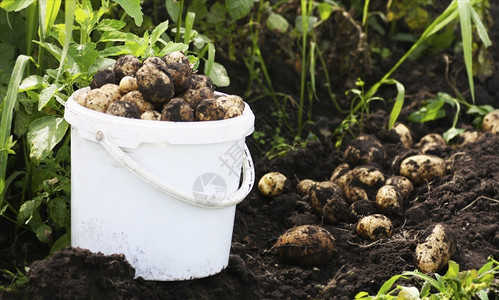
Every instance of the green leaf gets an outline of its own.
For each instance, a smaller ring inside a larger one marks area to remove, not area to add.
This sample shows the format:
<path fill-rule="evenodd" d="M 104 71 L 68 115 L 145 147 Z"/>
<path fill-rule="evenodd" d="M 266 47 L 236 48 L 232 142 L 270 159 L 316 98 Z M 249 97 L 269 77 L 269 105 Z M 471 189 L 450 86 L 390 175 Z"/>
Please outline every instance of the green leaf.
<path fill-rule="evenodd" d="M 111 19 L 103 19 L 97 24 L 96 29 L 102 31 L 117 31 L 125 27 L 127 23 L 119 20 Z"/>
<path fill-rule="evenodd" d="M 176 21 L 179 17 L 180 5 L 180 1 L 174 0 L 168 0 L 166 1 L 165 2 L 167 11 L 171 19 Z"/>
<path fill-rule="evenodd" d="M 187 45 L 183 43 L 177 43 L 170 41 L 165 46 L 158 54 L 158 56 L 163 56 L 172 52 L 177 51 L 181 51 L 186 52 L 188 49 L 188 45 Z"/>
<path fill-rule="evenodd" d="M 225 1 L 227 10 L 230 16 L 233 20 L 237 20 L 242 18 L 246 16 L 251 10 L 252 7 L 254 3 L 254 0 L 227 0 Z"/>
<path fill-rule="evenodd" d="M 395 282 L 396 281 L 400 278 L 404 276 L 401 275 L 397 275 L 393 276 L 385 282 L 383 284 L 380 288 L 377 294 L 377 296 L 386 294 L 391 288 Z"/>
<path fill-rule="evenodd" d="M 289 26 L 289 24 L 285 18 L 278 14 L 272 12 L 267 19 L 266 23 L 268 28 L 271 30 L 276 31 L 281 33 L 285 33 L 287 30 Z"/>
<path fill-rule="evenodd" d="M 38 44 L 42 47 L 47 50 L 59 61 L 61 60 L 63 50 L 55 45 L 50 43 L 42 43 L 37 41 L 33 41 Z M 76 74 L 80 73 L 80 70 L 77 63 L 75 62 L 73 58 L 67 56 L 67 60 L 65 66 L 64 64 L 64 69 L 69 71 L 72 74 Z M 57 75 L 53 77 L 57 77 Z"/>
<path fill-rule="evenodd" d="M 97 50 L 95 50 L 96 44 L 92 42 L 89 42 L 82 45 L 74 44 L 69 47 L 68 54 L 74 61 L 76 61 L 82 73 L 86 73 L 90 67 L 94 64 L 99 57 L 99 54 Z"/>
<path fill-rule="evenodd" d="M 227 74 L 227 72 L 224 66 L 219 63 L 215 62 L 214 62 L 212 66 L 210 74 L 208 75 L 215 85 L 219 87 L 224 87 L 230 85 L 230 79 Z"/>
<path fill-rule="evenodd" d="M 28 200 L 23 203 L 19 209 L 19 211 L 17 217 L 18 224 L 22 224 L 30 218 L 41 203 L 41 201 L 37 200 Z"/>
<path fill-rule="evenodd" d="M 119 56 L 129 54 L 133 54 L 133 52 L 126 46 L 111 46 L 113 47 L 108 47 L 98 52 L 101 57 L 115 56 Z"/>
<path fill-rule="evenodd" d="M 35 0 L 3 0 L 0 4 L 0 8 L 1 8 L 8 12 L 14 11 L 18 11 L 22 10 L 32 4 Z"/>
<path fill-rule="evenodd" d="M 65 233 L 55 241 L 53 245 L 52 245 L 49 253 L 52 254 L 55 252 L 62 250 L 67 247 L 70 246 L 71 241 L 70 236 L 68 233 Z"/>
<path fill-rule="evenodd" d="M 45 40 L 48 36 L 52 27 L 53 26 L 61 5 L 62 0 L 39 0 L 39 4 L 40 12 L 39 16 L 40 18 L 40 24 L 39 28 L 41 33 L 42 40 Z"/>
<path fill-rule="evenodd" d="M 396 100 L 392 109 L 390 116 L 388 127 L 389 131 L 392 128 L 398 118 L 404 103 L 405 93 L 405 89 L 403 85 L 399 82 L 395 80 L 391 79 L 386 82 L 390 84 L 395 84 L 397 89 L 397 93 Z"/>
<path fill-rule="evenodd" d="M 101 36 L 99 40 L 99 42 L 122 42 L 131 41 L 139 39 L 139 37 L 133 34 L 128 32 L 112 31 L 105 31 Z"/>
<path fill-rule="evenodd" d="M 61 227 L 64 227 L 66 224 L 66 220 L 68 216 L 68 209 L 67 204 L 65 200 L 61 198 L 53 198 L 55 199 L 51 199 L 48 203 L 48 209 L 50 217 L 51 220 L 56 224 Z"/>
<path fill-rule="evenodd" d="M 48 225 L 44 224 L 41 224 L 35 231 L 35 233 L 38 239 L 42 242 L 48 244 L 50 243 L 50 238 L 52 234 L 52 230 Z"/>
<path fill-rule="evenodd" d="M 315 16 L 311 16 L 307 18 L 308 20 L 307 29 L 307 33 L 313 31 L 314 26 L 317 22 L 318 20 Z M 303 17 L 301 16 L 297 16 L 295 20 L 295 27 L 297 28 L 298 32 L 303 33 L 303 25 L 302 21 Z"/>
<path fill-rule="evenodd" d="M 156 42 L 164 32 L 168 29 L 169 23 L 169 21 L 167 20 L 157 25 L 151 33 L 150 40 L 150 45 L 154 45 Z"/>
<path fill-rule="evenodd" d="M 320 3 L 317 7 L 319 14 L 320 19 L 323 21 L 327 20 L 335 9 L 330 3 L 327 3 L 323 2 L 325 3 Z M 366 1 L 366 3 L 369 3 L 369 1 Z"/>
<path fill-rule="evenodd" d="M 492 43 L 488 35 L 487 30 L 484 25 L 480 18 L 475 10 L 471 7 L 471 16 L 473 21 L 475 25 L 479 36 L 483 43 L 485 47 L 489 47 Z"/>
<path fill-rule="evenodd" d="M 62 117 L 46 116 L 45 117 L 39 118 L 33 121 L 30 125 L 27 135 L 27 139 L 30 151 L 30 158 L 35 161 L 39 161 L 49 155 L 51 151 L 63 138 L 68 128 L 68 124 Z"/>
<path fill-rule="evenodd" d="M 40 93 L 38 104 L 38 110 L 42 110 L 47 104 L 54 96 L 58 91 L 58 86 L 55 84 L 51 84 L 42 90 Z"/>
<path fill-rule="evenodd" d="M 192 12 L 188 12 L 185 18 L 185 25 L 184 40 L 184 44 L 189 44 L 189 43 L 191 39 L 191 35 L 194 23 L 195 18 L 196 14 Z"/>
<path fill-rule="evenodd" d="M 455 137 L 459 135 L 464 132 L 465 132 L 465 129 L 460 129 L 453 127 L 452 127 L 445 132 L 442 135 L 444 139 L 447 143 Z"/>
<path fill-rule="evenodd" d="M 141 26 L 143 21 L 143 14 L 141 10 L 140 1 L 141 0 L 112 0 L 117 3 L 124 9 L 126 13 L 134 19 L 136 26 Z"/>
<path fill-rule="evenodd" d="M 448 264 L 448 269 L 445 275 L 446 278 L 457 277 L 459 273 L 459 265 L 455 262 L 451 260 L 450 260 Z"/>
<path fill-rule="evenodd" d="M 99 57 L 88 69 L 88 74 L 91 75 L 95 74 L 98 70 L 111 67 L 115 64 L 116 60 L 110 58 L 104 57 Z"/>
<path fill-rule="evenodd" d="M 43 78 L 37 75 L 31 75 L 24 79 L 21 83 L 19 87 L 19 91 L 17 92 L 24 92 L 30 90 L 35 90 L 45 86 L 44 81 L 43 83 Z"/>
<path fill-rule="evenodd" d="M 473 62 L 472 55 L 472 33 L 471 16 L 471 12 L 472 8 L 469 0 L 464 1 L 457 1 L 461 28 L 462 44 L 465 64 L 468 77 L 468 83 L 470 87 L 471 96 L 474 104 L 475 102 L 475 98 L 473 77 L 472 66 Z"/>

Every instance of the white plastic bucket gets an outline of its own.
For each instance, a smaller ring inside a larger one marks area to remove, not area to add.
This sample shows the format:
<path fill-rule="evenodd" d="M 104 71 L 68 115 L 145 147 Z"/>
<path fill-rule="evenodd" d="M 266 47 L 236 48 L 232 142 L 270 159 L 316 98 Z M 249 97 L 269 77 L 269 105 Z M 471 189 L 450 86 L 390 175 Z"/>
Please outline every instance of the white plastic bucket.
<path fill-rule="evenodd" d="M 71 125 L 71 245 L 106 254 L 122 253 L 136 270 L 136 277 L 142 277 L 147 280 L 182 280 L 205 277 L 218 273 L 228 265 L 236 205 L 249 193 L 254 183 L 254 171 L 251 157 L 244 141 L 253 130 L 254 116 L 247 104 L 242 115 L 233 119 L 205 122 L 170 122 L 130 119 L 108 115 L 85 108 L 74 101 L 74 97 L 89 90 L 85 88 L 75 92 L 66 103 L 65 118 Z M 240 184 L 241 168 L 243 180 Z"/>

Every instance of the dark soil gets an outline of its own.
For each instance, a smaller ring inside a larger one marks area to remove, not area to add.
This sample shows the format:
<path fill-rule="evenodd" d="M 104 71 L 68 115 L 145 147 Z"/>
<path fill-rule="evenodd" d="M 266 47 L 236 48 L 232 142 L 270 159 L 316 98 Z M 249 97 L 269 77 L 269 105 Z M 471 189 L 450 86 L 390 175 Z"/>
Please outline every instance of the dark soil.
<path fill-rule="evenodd" d="M 52 257 L 32 264 L 29 273 L 28 291 L 25 296 L 30 299 L 353 299 L 358 292 L 366 291 L 374 295 L 385 280 L 396 274 L 415 269 L 415 249 L 427 230 L 439 223 L 449 228 L 457 242 L 457 250 L 451 259 L 457 262 L 462 270 L 482 267 L 490 256 L 499 257 L 499 136 L 484 133 L 476 142 L 460 147 L 448 146 L 432 153 L 444 159 L 448 165 L 445 175 L 430 182 L 416 186 L 409 198 L 404 201 L 402 214 L 389 215 L 394 225 L 394 232 L 391 237 L 374 242 L 364 240 L 354 233 L 355 223 L 345 222 L 335 225 L 329 224 L 313 213 L 306 197 L 302 198 L 292 189 L 273 199 L 262 196 L 256 189 L 237 207 L 229 266 L 216 275 L 201 279 L 176 282 L 162 282 L 134 279 L 134 270 L 121 255 L 106 256 L 83 249 L 71 248 L 55 253 Z M 286 156 L 269 161 L 265 158 L 258 158 L 255 167 L 258 179 L 267 172 L 278 171 L 286 175 L 294 187 L 301 179 L 328 180 L 335 167 L 343 162 L 343 149 L 336 151 L 325 137 L 319 142 L 312 142 L 305 148 L 290 152 Z M 300 267 L 282 263 L 272 248 L 278 237 L 290 227 L 309 224 L 322 226 L 334 236 L 336 249 L 332 258 L 327 262 L 318 266 Z M 442 55 L 433 55 L 406 62 L 394 76 L 406 86 L 408 99 L 399 119 L 405 123 L 408 114 L 417 109 L 422 100 L 441 91 L 450 91 L 444 75 L 446 66 Z M 382 143 L 387 155 L 386 159 L 373 162 L 382 170 L 386 177 L 397 174 L 402 158 L 417 151 L 404 149 L 395 137 L 382 129 L 387 122 L 389 108 L 380 103 L 367 119 L 364 133 L 375 135 Z M 485 80 L 476 82 L 477 103 L 499 107 L 499 47 L 499 31 L 496 23 L 490 32 L 493 43 L 492 53 L 496 62 L 496 73 Z M 430 132 L 443 133 L 451 123 L 449 118 L 425 124 L 409 124 L 415 141 Z M 262 130 L 269 125 L 269 110 L 255 103 L 254 110 L 257 117 L 257 129 Z M 317 131 L 331 129 L 339 120 L 331 115 L 323 122 L 318 120 Z M 464 128 L 471 128 L 471 118 L 463 115 L 458 125 Z M 460 87 L 467 87 L 463 69 L 452 69 L 451 65 L 451 73 L 460 71 Z M 493 17 L 499 12 L 497 4 L 491 3 Z M 4 298 L 9 298 L 10 294 L 4 293 Z"/>

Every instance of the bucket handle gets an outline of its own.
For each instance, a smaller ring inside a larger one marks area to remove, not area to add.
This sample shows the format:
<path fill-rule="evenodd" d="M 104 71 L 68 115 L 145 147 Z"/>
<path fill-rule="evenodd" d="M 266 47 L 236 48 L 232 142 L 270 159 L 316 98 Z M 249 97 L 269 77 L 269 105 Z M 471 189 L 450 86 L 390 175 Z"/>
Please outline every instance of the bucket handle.
<path fill-rule="evenodd" d="M 184 191 L 166 182 L 158 176 L 142 167 L 140 164 L 124 152 L 112 139 L 105 131 L 97 131 L 96 135 L 96 139 L 108 152 L 115 160 L 121 164 L 138 177 L 158 190 L 183 202 L 196 206 L 207 208 L 223 208 L 233 206 L 239 203 L 249 194 L 253 187 L 255 179 L 254 167 L 250 152 L 246 145 L 244 147 L 244 155 L 242 164 L 243 168 L 242 171 L 243 179 L 240 188 L 235 192 L 225 197 L 223 201 L 219 202 L 211 202 L 201 199 L 197 199 L 190 193 Z"/>

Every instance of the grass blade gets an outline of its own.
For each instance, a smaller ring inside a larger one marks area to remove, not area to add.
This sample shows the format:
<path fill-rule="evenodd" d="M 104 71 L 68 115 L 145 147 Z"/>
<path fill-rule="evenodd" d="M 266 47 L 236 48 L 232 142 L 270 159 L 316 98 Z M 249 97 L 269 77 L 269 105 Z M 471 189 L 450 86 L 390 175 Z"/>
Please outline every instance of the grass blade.
<path fill-rule="evenodd" d="M 17 100 L 19 86 L 23 77 L 25 68 L 30 58 L 30 56 L 20 55 L 17 59 L 12 72 L 12 76 L 8 86 L 7 94 L 3 103 L 2 117 L 0 121 L 0 206 L 2 203 L 5 190 L 5 180 L 7 165 L 7 160 L 9 149 L 11 142 L 10 134 L 11 130 L 13 115 L 13 110 Z"/>
<path fill-rule="evenodd" d="M 469 1 L 458 0 L 458 6 L 460 22 L 461 32 L 462 38 L 463 52 L 467 75 L 468 75 L 468 80 L 473 103 L 475 103 L 474 84 L 473 80 L 472 63 L 472 36 L 471 13 L 472 8 Z"/>
<path fill-rule="evenodd" d="M 367 20 L 368 14 L 368 9 L 370 0 L 366 0 L 364 4 L 363 11 L 362 25 L 364 26 Z"/>
<path fill-rule="evenodd" d="M 63 50 L 61 56 L 60 63 L 55 83 L 57 84 L 63 69 L 67 55 L 68 50 L 72 35 L 73 26 L 76 6 L 76 1 L 65 1 L 65 32 L 66 32 L 64 41 Z"/>
<path fill-rule="evenodd" d="M 189 12 L 186 14 L 185 23 L 184 42 L 184 44 L 188 45 L 190 41 L 191 37 L 191 34 L 195 18 L 195 13 L 191 12 Z"/>
<path fill-rule="evenodd" d="M 404 103 L 405 93 L 405 89 L 404 85 L 397 81 L 398 80 L 391 79 L 386 82 L 388 84 L 395 84 L 397 89 L 397 93 L 396 100 L 393 107 L 391 112 L 388 126 L 388 130 L 390 130 L 393 126 L 397 120 L 402 108 Z"/>
<path fill-rule="evenodd" d="M 487 47 L 491 46 L 492 43 L 488 35 L 487 30 L 484 25 L 477 13 L 472 7 L 471 10 L 471 16 L 473 21 L 476 26 L 477 31 L 480 38 L 485 46 Z"/>

